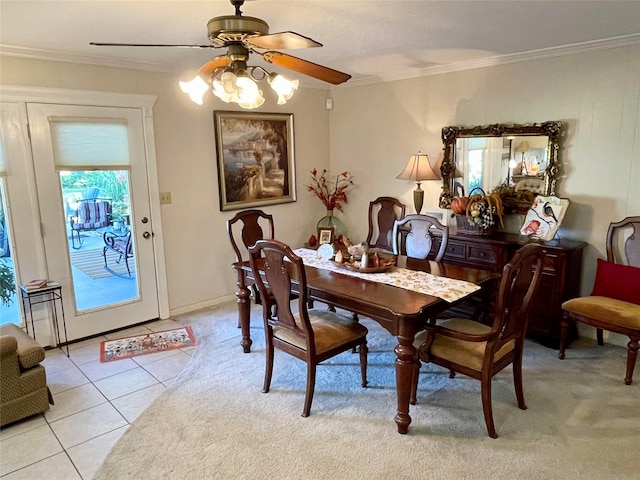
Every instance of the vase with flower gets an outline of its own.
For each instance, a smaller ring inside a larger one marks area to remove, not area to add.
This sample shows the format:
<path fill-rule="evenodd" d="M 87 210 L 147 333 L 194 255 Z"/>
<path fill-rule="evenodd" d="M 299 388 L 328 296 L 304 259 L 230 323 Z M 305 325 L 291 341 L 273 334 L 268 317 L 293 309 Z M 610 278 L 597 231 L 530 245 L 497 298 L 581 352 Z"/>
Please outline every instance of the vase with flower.
<path fill-rule="evenodd" d="M 342 235 L 346 235 L 346 229 L 342 221 L 333 214 L 335 210 L 343 211 L 343 204 L 347 203 L 348 201 L 346 192 L 353 186 L 352 175 L 346 171 L 337 175 L 335 182 L 329 179 L 329 172 L 325 169 L 320 172 L 314 168 L 311 172 L 311 184 L 305 185 L 308 191 L 316 195 L 326 208 L 326 215 L 320 219 L 317 225 L 318 231 L 322 228 L 332 229 L 334 234 L 333 238 L 337 239 Z"/>

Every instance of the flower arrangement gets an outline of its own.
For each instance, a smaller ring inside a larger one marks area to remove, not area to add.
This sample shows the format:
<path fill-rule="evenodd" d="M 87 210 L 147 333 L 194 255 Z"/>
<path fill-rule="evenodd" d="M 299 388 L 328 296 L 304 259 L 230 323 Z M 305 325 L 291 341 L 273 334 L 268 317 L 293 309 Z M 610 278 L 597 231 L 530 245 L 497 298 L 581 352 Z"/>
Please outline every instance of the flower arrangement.
<path fill-rule="evenodd" d="M 305 185 L 309 192 L 314 193 L 321 201 L 327 210 L 332 210 L 336 209 L 342 211 L 342 205 L 348 202 L 346 192 L 353 186 L 352 175 L 346 171 L 341 173 L 336 176 L 335 184 L 327 179 L 328 172 L 325 168 L 318 176 L 318 171 L 314 168 L 311 172 L 311 185 Z"/>

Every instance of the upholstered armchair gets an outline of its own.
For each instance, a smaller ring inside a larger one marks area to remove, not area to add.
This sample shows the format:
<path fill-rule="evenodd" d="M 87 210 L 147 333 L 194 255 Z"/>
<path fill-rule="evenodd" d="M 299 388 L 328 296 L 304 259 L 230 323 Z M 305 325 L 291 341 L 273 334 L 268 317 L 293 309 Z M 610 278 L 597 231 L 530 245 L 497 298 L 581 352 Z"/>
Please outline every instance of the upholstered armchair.
<path fill-rule="evenodd" d="M 45 357 L 45 351 L 40 345 L 17 326 L 13 324 L 0 325 L 0 427 L 8 424 L 48 410 L 50 404 L 54 403 L 47 385 L 45 369 L 41 363 Z"/>
<path fill-rule="evenodd" d="M 512 363 L 515 390 L 518 408 L 527 409 L 524 398 L 522 379 L 522 361 L 525 335 L 530 312 L 531 301 L 539 284 L 542 275 L 544 254 L 540 245 L 528 244 L 521 248 L 509 263 L 504 267 L 494 308 L 493 324 L 487 325 L 471 320 L 459 318 L 453 318 L 442 321 L 436 325 L 428 323 L 426 332 L 417 336 L 414 344 L 419 350 L 419 360 L 436 364 L 449 369 L 451 379 L 458 372 L 481 381 L 481 393 L 483 410 L 487 431 L 490 437 L 497 438 L 492 409 L 492 377 Z M 416 365 L 410 400 L 412 404 L 416 403 L 417 390 L 420 361 Z"/>

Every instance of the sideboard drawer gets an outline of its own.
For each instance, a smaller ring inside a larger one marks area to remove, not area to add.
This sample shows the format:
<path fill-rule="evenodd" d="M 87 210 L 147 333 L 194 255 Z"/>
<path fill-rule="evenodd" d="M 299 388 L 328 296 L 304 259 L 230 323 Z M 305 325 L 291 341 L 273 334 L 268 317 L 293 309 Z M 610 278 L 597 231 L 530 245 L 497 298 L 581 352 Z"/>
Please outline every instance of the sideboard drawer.
<path fill-rule="evenodd" d="M 559 259 L 559 255 L 555 254 L 545 250 L 545 256 L 543 260 L 543 270 L 550 273 L 554 273 L 558 271 Z"/>
<path fill-rule="evenodd" d="M 445 257 L 462 259 L 466 258 L 466 248 L 464 244 L 460 244 L 452 242 L 448 242 L 445 254 L 447 256 Z"/>
<path fill-rule="evenodd" d="M 467 258 L 472 261 L 476 263 L 491 266 L 496 266 L 498 257 L 496 250 L 491 248 L 487 248 L 479 247 L 471 244 L 468 248 L 468 253 Z"/>

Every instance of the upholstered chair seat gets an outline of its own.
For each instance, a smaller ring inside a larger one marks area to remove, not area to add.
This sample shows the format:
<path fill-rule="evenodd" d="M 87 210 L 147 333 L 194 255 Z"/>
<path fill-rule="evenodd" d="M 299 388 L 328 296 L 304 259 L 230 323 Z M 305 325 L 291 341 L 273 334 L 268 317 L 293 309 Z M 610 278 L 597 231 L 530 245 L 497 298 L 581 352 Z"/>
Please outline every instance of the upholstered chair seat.
<path fill-rule="evenodd" d="M 436 335 L 428 353 L 441 358 L 446 358 L 456 363 L 467 367 L 478 372 L 482 371 L 483 363 L 486 352 L 486 348 L 487 342 L 468 341 L 456 338 Z M 472 320 L 456 318 L 439 321 L 439 326 L 460 332 L 475 335 L 483 335 L 491 332 L 491 327 Z M 503 345 L 494 355 L 494 362 L 497 362 L 515 349 L 515 340 L 513 339 Z M 426 336 L 425 331 L 415 339 L 418 348 Z"/>
<path fill-rule="evenodd" d="M 616 323 L 621 326 L 636 329 L 640 329 L 640 305 L 612 298 L 600 296 L 591 296 L 587 297 L 575 298 L 562 303 L 563 310 L 576 314 L 590 317 L 600 321 L 610 321 L 611 317 L 616 317 Z"/>
<path fill-rule="evenodd" d="M 354 322 L 351 318 L 329 311 L 314 309 L 308 310 L 309 319 L 314 333 L 315 346 L 317 355 L 321 355 L 343 344 L 351 343 L 359 339 L 367 334 L 367 329 L 363 326 Z M 289 329 L 275 326 L 273 330 L 274 337 L 293 345 L 301 349 L 306 350 L 306 337 L 298 334 Z M 294 315 L 296 323 L 302 328 L 298 313 Z"/>

